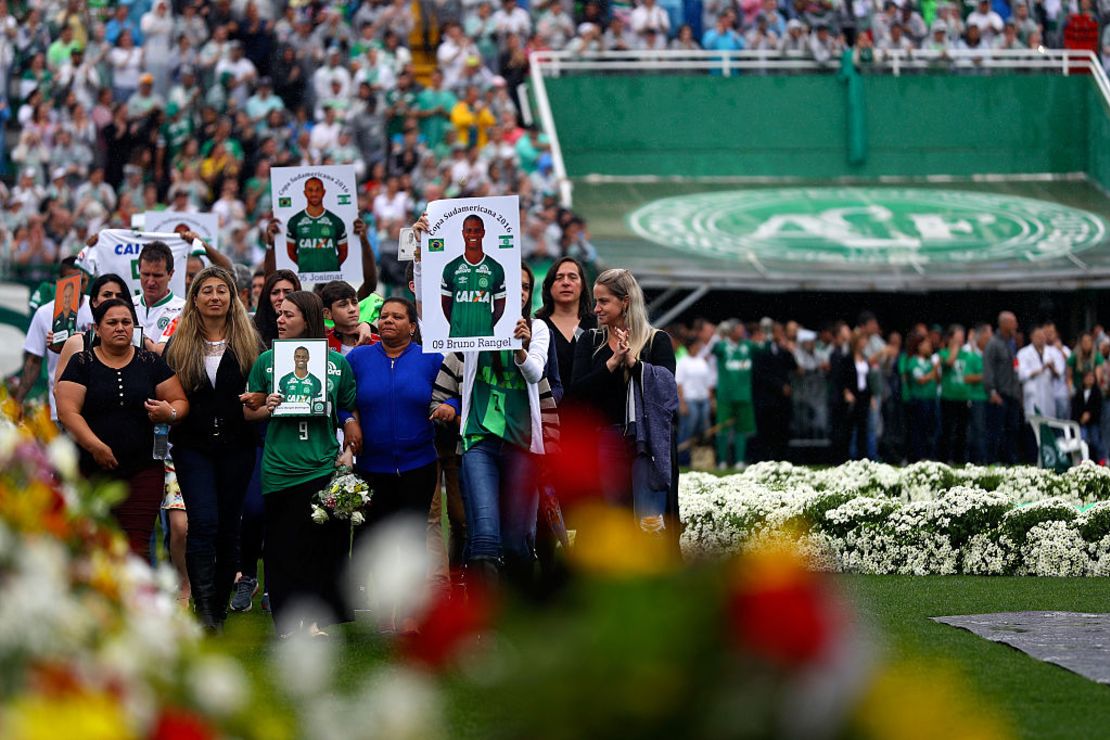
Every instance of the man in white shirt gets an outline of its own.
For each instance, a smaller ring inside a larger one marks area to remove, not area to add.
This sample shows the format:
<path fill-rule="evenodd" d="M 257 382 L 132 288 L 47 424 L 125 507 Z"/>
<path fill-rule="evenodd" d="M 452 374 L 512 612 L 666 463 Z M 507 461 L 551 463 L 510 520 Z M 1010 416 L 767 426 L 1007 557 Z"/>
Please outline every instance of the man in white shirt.
<path fill-rule="evenodd" d="M 708 432 L 709 426 L 711 398 L 713 383 L 713 375 L 709 364 L 702 351 L 704 344 L 700 339 L 694 339 L 688 346 L 688 353 L 676 362 L 676 377 L 678 388 L 680 423 L 680 444 L 695 437 L 700 438 Z M 690 451 L 686 450 L 680 453 L 680 464 L 690 464 Z"/>
<path fill-rule="evenodd" d="M 443 74 L 443 86 L 448 89 L 453 88 L 461 79 L 468 56 L 479 56 L 477 48 L 472 41 L 465 36 L 461 26 L 456 23 L 451 23 L 444 30 L 444 38 L 437 50 L 436 55 L 438 65 Z"/>
<path fill-rule="evenodd" d="M 516 0 L 503 0 L 502 8 L 495 12 L 491 18 L 497 32 L 500 43 L 503 49 L 506 44 L 506 40 L 509 35 L 517 35 L 523 41 L 531 34 L 531 19 L 528 12 L 517 6 Z"/>
<path fill-rule="evenodd" d="M 43 359 L 45 356 L 47 364 L 48 396 L 50 407 L 51 419 L 57 421 L 57 416 L 54 395 L 55 373 L 59 356 L 58 347 L 51 349 L 48 344 L 52 328 L 55 301 L 51 300 L 40 306 L 35 312 L 28 328 L 23 348 L 24 354 L 24 361 L 19 384 L 13 394 L 13 399 L 20 407 L 41 373 Z M 75 258 L 71 257 L 62 262 L 60 272 L 62 278 L 77 274 L 82 274 L 82 296 L 77 319 L 77 332 L 83 332 L 90 328 L 93 322 L 87 296 L 88 274 L 76 267 Z"/>
<path fill-rule="evenodd" d="M 242 46 L 239 41 L 232 41 L 228 43 L 229 56 L 216 64 L 215 71 L 216 78 L 219 79 L 225 72 L 230 73 L 235 80 L 240 83 L 249 83 L 257 77 L 257 69 L 253 63 L 244 56 Z"/>
<path fill-rule="evenodd" d="M 328 50 L 326 66 L 321 67 L 314 72 L 312 80 L 313 88 L 317 99 L 322 100 L 333 96 L 332 81 L 339 80 L 340 84 L 338 95 L 344 98 L 350 97 L 351 76 L 348 70 L 340 64 L 340 51 L 338 47 L 333 47 Z"/>
<path fill-rule="evenodd" d="M 1024 412 L 1027 419 L 1035 415 L 1056 418 L 1056 407 L 1053 389 L 1054 378 L 1065 376 L 1064 362 L 1056 363 L 1059 353 L 1048 350 L 1044 328 L 1037 326 L 1030 335 L 1030 344 L 1024 347 L 1017 353 L 1018 377 L 1022 387 Z"/>
<path fill-rule="evenodd" d="M 1054 365 L 1060 368 L 1066 368 L 1067 361 L 1071 354 L 1071 350 L 1064 344 L 1060 338 L 1055 324 L 1050 321 L 1044 324 L 1046 352 L 1052 356 Z M 1071 416 L 1071 390 L 1068 385 L 1065 369 L 1058 376 L 1054 377 L 1052 384 L 1056 418 L 1068 420 Z M 1077 385 L 1081 382 L 1081 378 L 1076 378 Z"/>
<path fill-rule="evenodd" d="M 979 0 L 976 10 L 969 14 L 966 19 L 966 26 L 977 26 L 980 30 L 983 39 L 988 46 L 993 42 L 995 36 L 1003 32 L 1004 24 L 1002 18 L 991 8 L 990 0 Z"/>
<path fill-rule="evenodd" d="M 649 29 L 653 30 L 658 34 L 666 37 L 670 29 L 670 21 L 667 12 L 656 4 L 655 0 L 643 0 L 642 4 L 631 13 L 630 22 L 633 31 L 643 38 Z"/>
<path fill-rule="evenodd" d="M 310 147 L 316 152 L 320 154 L 338 144 L 339 133 L 342 127 L 338 120 L 337 113 L 333 106 L 329 105 L 324 108 L 324 120 L 316 124 L 313 128 L 310 135 Z"/>

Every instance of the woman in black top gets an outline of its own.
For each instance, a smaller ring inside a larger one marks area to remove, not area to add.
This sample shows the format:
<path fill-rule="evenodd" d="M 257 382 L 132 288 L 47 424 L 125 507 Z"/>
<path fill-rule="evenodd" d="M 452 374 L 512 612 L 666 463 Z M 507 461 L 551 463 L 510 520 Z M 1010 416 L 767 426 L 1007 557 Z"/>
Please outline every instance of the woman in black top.
<path fill-rule="evenodd" d="M 133 306 L 122 300 L 112 299 L 100 303 L 93 313 L 100 344 L 73 356 L 55 388 L 59 419 L 80 447 L 80 468 L 85 477 L 101 476 L 127 482 L 129 495 L 113 512 L 128 537 L 132 552 L 145 558 L 163 495 L 164 483 L 164 462 L 152 456 L 154 425 L 160 423 L 176 424 L 187 417 L 189 406 L 177 377 L 161 357 L 132 345 Z"/>
<path fill-rule="evenodd" d="M 171 439 L 177 477 L 189 516 L 185 556 L 196 612 L 205 630 L 214 631 L 222 627 L 238 565 L 238 538 L 244 498 L 255 464 L 255 439 L 253 426 L 244 419 L 243 400 L 247 377 L 260 351 L 259 339 L 238 297 L 233 276 L 223 268 L 212 266 L 203 270 L 193 279 L 178 326 L 165 349 L 165 360 L 177 374 L 192 409 L 188 419 L 174 429 Z"/>
<path fill-rule="evenodd" d="M 258 300 L 258 305 L 253 320 L 264 347 L 268 349 L 277 335 L 277 317 L 280 307 L 286 296 L 290 293 L 301 290 L 301 283 L 297 274 L 289 270 L 281 269 L 269 274 L 264 283 L 263 288 Z"/>
<path fill-rule="evenodd" d="M 555 350 L 560 378 L 565 386 L 571 384 L 575 346 L 579 336 L 597 327 L 597 322 L 591 311 L 585 268 L 574 257 L 563 257 L 556 261 L 548 271 L 543 283 L 542 306 L 536 313 L 536 317 L 542 319 L 548 326 Z"/>
<path fill-rule="evenodd" d="M 563 416 L 564 394 L 572 379 L 575 346 L 579 337 L 598 326 L 592 311 L 585 269 L 577 259 L 568 256 L 558 259 L 547 272 L 542 287 L 542 305 L 535 315 L 548 326 L 551 339 L 550 350 L 554 357 L 559 383 L 558 388 L 552 383 L 552 390 Z M 544 586 L 556 584 L 562 578 L 562 570 L 556 558 L 556 545 L 562 534 L 561 513 L 558 509 L 558 491 L 551 486 L 541 488 L 540 507 L 535 546 Z M 545 471 L 545 478 L 551 482 L 558 478 L 556 471 Z M 549 361 L 547 372 L 549 379 L 556 376 Z"/>
<path fill-rule="evenodd" d="M 666 521 L 671 519 L 671 533 L 677 536 L 677 467 L 671 470 L 671 491 L 650 490 L 637 469 L 644 455 L 637 455 L 635 429 L 627 423 L 628 384 L 642 373 L 641 363 L 660 367 L 674 375 L 676 362 L 670 337 L 666 332 L 654 329 L 648 321 L 642 291 L 630 272 L 621 268 L 602 272 L 594 286 L 595 313 L 600 328 L 582 336 L 575 346 L 572 379 L 568 393 L 573 403 L 590 408 L 598 432 L 597 445 L 599 460 L 598 479 L 602 494 L 609 502 L 634 507 L 642 530 L 657 533 L 667 528 Z M 671 421 L 672 452 L 676 441 L 674 433 L 677 418 Z"/>
<path fill-rule="evenodd" d="M 869 383 L 870 366 L 864 352 L 868 338 L 858 330 L 852 333 L 848 351 L 838 359 L 838 367 L 833 368 L 835 401 L 840 432 L 838 461 L 866 458 L 868 429 L 872 396 Z"/>

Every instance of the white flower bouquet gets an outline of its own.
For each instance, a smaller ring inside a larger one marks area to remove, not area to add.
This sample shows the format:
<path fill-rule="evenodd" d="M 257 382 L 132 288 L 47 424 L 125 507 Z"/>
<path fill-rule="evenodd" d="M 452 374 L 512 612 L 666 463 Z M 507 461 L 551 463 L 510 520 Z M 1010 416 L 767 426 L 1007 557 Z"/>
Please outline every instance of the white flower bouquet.
<path fill-rule="evenodd" d="M 367 483 L 351 471 L 350 467 L 340 467 L 326 487 L 315 494 L 311 507 L 311 518 L 315 524 L 324 524 L 331 520 L 345 520 L 350 522 L 350 538 L 349 555 L 353 548 L 354 528 L 365 523 L 365 508 L 371 501 L 372 493 Z"/>
<path fill-rule="evenodd" d="M 315 495 L 311 508 L 311 517 L 315 523 L 322 524 L 331 519 L 350 520 L 353 526 L 358 526 L 365 522 L 364 508 L 370 503 L 372 493 L 367 483 L 358 476 L 351 472 L 350 468 L 340 468 L 326 487 Z"/>

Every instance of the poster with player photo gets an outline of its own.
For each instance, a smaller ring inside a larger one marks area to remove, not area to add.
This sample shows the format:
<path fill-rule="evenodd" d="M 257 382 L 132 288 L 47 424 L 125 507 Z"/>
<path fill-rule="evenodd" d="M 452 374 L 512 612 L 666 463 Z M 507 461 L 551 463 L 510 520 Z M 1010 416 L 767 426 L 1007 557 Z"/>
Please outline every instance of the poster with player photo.
<path fill-rule="evenodd" d="M 71 336 L 76 333 L 81 296 L 81 287 L 82 277 L 79 273 L 68 277 L 59 279 L 56 284 L 52 325 L 52 344 L 56 345 L 64 342 Z"/>
<path fill-rule="evenodd" d="M 180 234 L 191 231 L 215 249 L 219 250 L 219 219 L 216 214 L 204 212 L 181 212 L 165 210 L 166 211 L 145 211 L 142 230 L 149 232 L 156 232 L 165 233 L 170 232 Z"/>
<path fill-rule="evenodd" d="M 281 223 L 282 229 L 275 239 L 276 268 L 296 271 L 303 283 L 308 285 L 342 279 L 353 285 L 362 284 L 362 251 L 352 227 L 358 216 L 358 199 L 356 179 L 353 165 L 336 166 L 271 168 L 271 191 L 274 215 Z"/>
<path fill-rule="evenodd" d="M 429 230 L 421 235 L 421 292 L 424 309 L 421 328 L 424 352 L 472 352 L 519 349 L 522 343 L 513 336 L 516 323 L 521 318 L 521 259 L 518 196 L 458 199 L 434 201 L 427 206 Z"/>
<path fill-rule="evenodd" d="M 273 345 L 273 393 L 281 395 L 282 400 L 272 413 L 273 417 L 327 416 L 329 412 L 326 401 L 328 344 L 326 339 L 293 339 L 289 340 L 274 340 Z"/>

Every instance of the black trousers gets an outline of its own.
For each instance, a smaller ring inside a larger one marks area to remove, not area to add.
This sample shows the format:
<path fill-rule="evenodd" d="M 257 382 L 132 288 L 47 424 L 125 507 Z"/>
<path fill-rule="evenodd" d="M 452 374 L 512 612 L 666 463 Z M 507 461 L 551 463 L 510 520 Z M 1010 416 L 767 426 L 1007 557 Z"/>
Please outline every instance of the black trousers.
<path fill-rule="evenodd" d="M 264 551 L 267 585 L 274 622 L 281 634 L 295 629 L 301 619 L 327 617 L 324 622 L 349 621 L 350 615 L 339 585 L 340 572 L 347 559 L 350 529 L 350 522 L 331 520 L 324 524 L 315 524 L 311 519 L 311 503 L 313 496 L 330 482 L 332 475 L 325 475 L 299 485 L 265 494 L 264 501 L 266 536 Z M 310 609 L 325 610 L 324 614 L 312 613 Z"/>
<path fill-rule="evenodd" d="M 418 516 L 422 522 L 426 521 L 438 481 L 438 460 L 422 467 L 398 473 L 368 473 L 360 471 L 360 475 L 366 480 L 372 491 L 371 501 L 366 513 L 366 521 L 356 532 L 356 539 L 360 538 L 362 532 L 369 531 L 375 525 L 399 514 L 409 514 Z"/>

